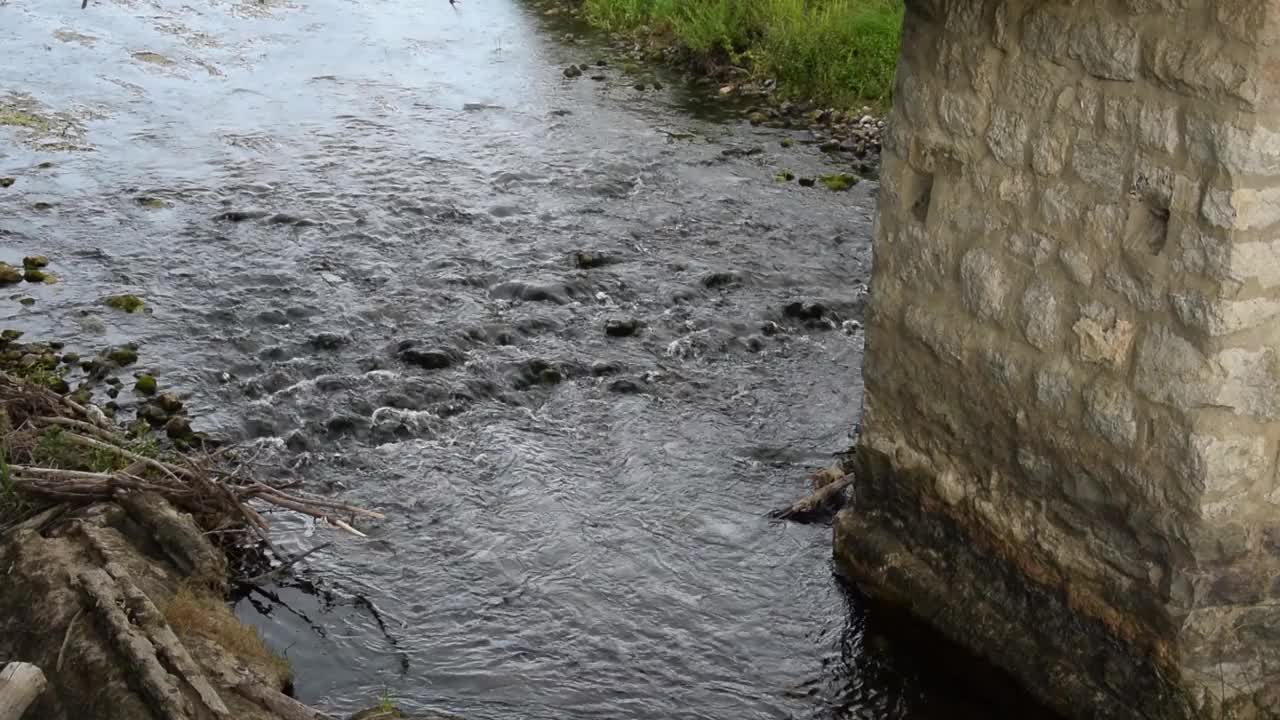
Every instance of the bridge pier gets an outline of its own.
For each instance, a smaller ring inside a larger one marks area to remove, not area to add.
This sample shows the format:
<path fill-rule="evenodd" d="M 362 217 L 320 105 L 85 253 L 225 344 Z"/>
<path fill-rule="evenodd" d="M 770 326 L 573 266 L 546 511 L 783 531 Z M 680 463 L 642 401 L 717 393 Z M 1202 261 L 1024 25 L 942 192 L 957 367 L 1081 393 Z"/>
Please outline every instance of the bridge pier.
<path fill-rule="evenodd" d="M 1129 0 L 1047 3 L 1030 0 L 909 0 L 893 108 L 885 138 L 865 367 L 866 405 L 856 458 L 855 499 L 835 523 L 836 559 L 866 591 L 900 604 L 1011 673 L 1045 702 L 1070 718 L 1280 718 L 1280 134 L 1280 4 L 1273 0 Z"/>

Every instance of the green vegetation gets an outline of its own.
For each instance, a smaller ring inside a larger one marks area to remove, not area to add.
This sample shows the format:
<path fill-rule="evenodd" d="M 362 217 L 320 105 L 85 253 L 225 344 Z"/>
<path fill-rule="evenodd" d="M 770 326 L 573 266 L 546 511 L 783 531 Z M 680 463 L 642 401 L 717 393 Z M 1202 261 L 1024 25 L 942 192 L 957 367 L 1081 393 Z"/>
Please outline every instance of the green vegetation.
<path fill-rule="evenodd" d="M 858 183 L 858 178 L 853 175 L 845 173 L 839 173 L 835 174 L 828 174 L 820 176 L 819 180 L 829 189 L 833 191 L 843 191 L 848 189 Z"/>
<path fill-rule="evenodd" d="M 129 313 L 134 313 L 142 309 L 145 305 L 144 301 L 135 295 L 127 294 L 106 297 L 103 302 L 109 307 Z"/>
<path fill-rule="evenodd" d="M 903 0 L 584 0 L 587 19 L 609 31 L 646 33 L 714 62 L 717 58 L 747 65 L 757 76 L 776 78 L 780 93 L 843 106 L 865 103 L 884 109 L 890 100 L 903 14 Z"/>

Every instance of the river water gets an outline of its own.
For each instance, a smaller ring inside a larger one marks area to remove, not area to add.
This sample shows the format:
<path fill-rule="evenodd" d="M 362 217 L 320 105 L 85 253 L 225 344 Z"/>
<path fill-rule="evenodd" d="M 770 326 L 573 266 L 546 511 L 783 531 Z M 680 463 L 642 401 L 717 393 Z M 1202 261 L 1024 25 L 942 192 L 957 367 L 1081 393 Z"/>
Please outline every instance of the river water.
<path fill-rule="evenodd" d="M 16 179 L 0 196 L 0 260 L 48 254 L 59 283 L 21 288 L 35 304 L 0 298 L 0 322 L 88 353 L 109 343 L 137 342 L 144 367 L 188 399 L 198 428 L 258 444 L 264 471 L 387 513 L 362 540 L 288 516 L 275 517 L 281 547 L 293 553 L 334 541 L 307 559 L 301 578 L 242 598 L 236 609 L 294 662 L 300 699 L 347 712 L 387 694 L 407 710 L 445 712 L 468 718 L 947 718 L 990 715 L 937 688 L 907 649 L 879 634 L 861 600 L 832 577 L 828 527 L 769 523 L 765 513 L 804 494 L 806 474 L 846 447 L 861 403 L 860 362 L 874 183 L 841 193 L 773 181 L 784 167 L 804 176 L 835 169 L 811 146 L 782 147 L 780 133 L 717 117 L 715 100 L 673 78 L 613 63 L 568 80 L 561 68 L 607 56 L 587 45 L 563 43 L 564 24 L 517 0 L 414 0 L 160 3 L 143 0 L 0 0 L 0 125 L 0 175 Z M 102 296 L 126 292 L 144 297 L 149 312 L 129 315 L 101 306 Z"/>

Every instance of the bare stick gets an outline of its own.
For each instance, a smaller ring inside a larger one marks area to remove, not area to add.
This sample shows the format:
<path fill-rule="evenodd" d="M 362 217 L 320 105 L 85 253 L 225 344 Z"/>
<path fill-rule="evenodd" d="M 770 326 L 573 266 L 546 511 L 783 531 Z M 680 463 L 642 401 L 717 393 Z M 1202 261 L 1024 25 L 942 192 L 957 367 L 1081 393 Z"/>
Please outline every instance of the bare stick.
<path fill-rule="evenodd" d="M 65 653 L 71 637 L 75 625 L 83 612 L 83 608 L 79 608 L 70 621 L 65 632 L 63 641 L 60 647 L 55 667 L 55 671 L 60 673 L 62 670 Z"/>

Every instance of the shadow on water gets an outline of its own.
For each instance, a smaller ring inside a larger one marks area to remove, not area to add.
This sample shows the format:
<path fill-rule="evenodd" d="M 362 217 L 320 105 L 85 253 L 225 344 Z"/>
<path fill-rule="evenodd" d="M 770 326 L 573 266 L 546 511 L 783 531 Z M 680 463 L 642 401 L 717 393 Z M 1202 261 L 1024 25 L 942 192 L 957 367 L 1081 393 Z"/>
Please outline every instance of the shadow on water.
<path fill-rule="evenodd" d="M 496 0 L 451 11 L 445 0 L 226 1 L 180 6 L 142 0 L 96 0 L 82 13 L 77 3 L 12 0 L 0 7 L 0 105 L 25 124 L 0 126 L 0 215 L 0 261 L 46 254 L 59 281 L 0 298 L 0 322 L 85 354 L 108 344 L 137 343 L 143 370 L 186 399 L 198 427 L 256 446 L 264 473 L 386 514 L 356 539 L 288 513 L 272 517 L 278 546 L 293 555 L 332 541 L 300 566 L 300 578 L 240 596 L 237 609 L 295 664 L 298 696 L 341 714 L 389 691 L 406 710 L 445 710 L 473 720 L 519 718 L 929 718 L 918 709 L 963 707 L 909 661 L 919 653 L 893 638 L 871 647 L 875 614 L 830 579 L 830 529 L 770 523 L 765 514 L 804 493 L 805 475 L 845 448 L 862 402 L 860 373 L 875 184 L 834 192 L 774 181 L 781 167 L 812 177 L 833 167 L 816 148 L 781 146 L 777 132 L 688 112 L 693 92 L 672 81 L 641 91 L 613 64 L 602 81 L 562 76 L 566 63 L 593 61 L 604 49 L 561 45 L 526 5 Z M 113 312 L 101 298 L 126 292 L 143 298 L 148 313 Z M 121 417 L 135 413 L 141 398 L 120 392 Z"/>

